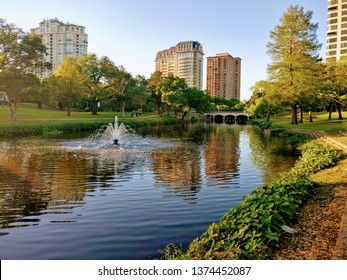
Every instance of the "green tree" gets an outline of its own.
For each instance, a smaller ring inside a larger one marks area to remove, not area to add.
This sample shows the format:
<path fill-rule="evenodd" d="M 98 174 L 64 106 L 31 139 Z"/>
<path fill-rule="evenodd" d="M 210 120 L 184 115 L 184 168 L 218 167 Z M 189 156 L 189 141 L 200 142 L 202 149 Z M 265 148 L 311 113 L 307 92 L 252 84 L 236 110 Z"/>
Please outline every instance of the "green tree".
<path fill-rule="evenodd" d="M 78 100 L 81 99 L 82 95 L 85 91 L 85 88 L 87 77 L 81 70 L 78 62 L 79 58 L 68 56 L 64 60 L 59 66 L 57 70 L 53 73 L 51 75 L 49 79 L 50 90 L 53 95 L 54 100 L 61 103 L 62 105 L 66 107 L 67 112 L 67 116 L 71 116 L 71 109 Z"/>
<path fill-rule="evenodd" d="M 127 104 L 131 103 L 132 99 L 132 97 L 134 94 L 134 89 L 136 85 L 136 81 L 132 78 L 131 74 L 126 71 L 123 67 L 120 67 L 117 72 L 110 80 L 110 84 L 112 85 L 110 89 L 111 93 L 110 97 L 115 98 L 117 103 L 119 103 L 123 117 L 124 120 L 125 116 L 125 109 Z"/>
<path fill-rule="evenodd" d="M 38 89 L 39 85 L 39 79 L 35 75 L 26 73 L 20 69 L 14 68 L 10 68 L 1 71 L 0 74 L 0 91 L 5 92 L 7 95 L 9 100 L 8 104 L 10 109 L 11 114 L 10 121 L 17 121 L 17 108 L 19 103 L 32 91 Z"/>
<path fill-rule="evenodd" d="M 182 78 L 172 76 L 168 76 L 160 80 L 158 84 L 156 94 L 161 97 L 160 103 L 161 105 L 160 110 L 160 116 L 162 116 L 165 110 L 169 113 L 171 108 L 178 110 L 181 106 L 181 111 L 183 110 L 182 106 L 183 107 L 188 105 L 184 95 L 185 92 L 188 88 L 186 81 Z"/>
<path fill-rule="evenodd" d="M 11 120 L 15 121 L 17 117 L 17 108 L 23 97 L 33 90 L 33 88 L 37 86 L 38 82 L 36 77 L 28 73 L 42 67 L 46 66 L 43 59 L 46 49 L 41 38 L 36 35 L 25 33 L 24 31 L 13 24 L 9 24 L 4 20 L 0 18 L 0 72 L 1 90 L 5 92 L 10 100 L 9 105 L 11 113 Z"/>
<path fill-rule="evenodd" d="M 347 57 L 343 57 L 342 59 L 336 62 L 328 61 L 325 66 L 325 73 L 323 89 L 325 99 L 329 101 L 331 107 L 329 114 L 329 119 L 331 119 L 331 113 L 336 105 L 338 112 L 338 118 L 342 120 L 342 111 L 341 107 L 347 107 Z"/>
<path fill-rule="evenodd" d="M 134 80 L 135 82 L 135 86 L 134 93 L 132 98 L 132 102 L 136 104 L 140 109 L 141 111 L 143 110 L 143 106 L 146 105 L 147 101 L 149 100 L 150 96 L 149 92 L 147 90 L 147 83 L 148 85 L 147 79 L 143 76 L 137 75 Z"/>
<path fill-rule="evenodd" d="M 211 107 L 210 105 L 211 99 L 211 98 L 206 92 L 202 91 L 195 87 L 191 88 L 188 88 L 184 91 L 185 103 L 189 110 L 191 109 L 195 109 L 197 113 L 204 113 L 209 111 Z M 183 120 L 188 112 L 188 110 L 184 110 L 182 118 Z"/>
<path fill-rule="evenodd" d="M 246 111 L 251 114 L 255 116 L 267 117 L 268 122 L 272 113 L 276 113 L 282 110 L 282 103 L 284 103 L 283 99 L 283 95 L 279 93 L 274 83 L 270 82 L 267 80 L 260 80 L 254 84 L 251 88 L 251 90 L 253 93 L 249 101 L 247 102 Z"/>
<path fill-rule="evenodd" d="M 318 52 L 321 46 L 317 39 L 317 34 L 318 24 L 311 23 L 313 13 L 310 11 L 305 12 L 303 8 L 298 6 L 290 6 L 280 20 L 280 22 L 270 34 L 270 40 L 267 45 L 268 53 L 272 59 L 272 63 L 268 67 L 269 80 L 275 84 L 278 90 L 283 96 L 283 100 L 287 100 L 291 108 L 292 124 L 298 124 L 297 111 L 297 107 L 302 96 L 310 92 L 317 90 L 320 76 L 320 67 L 318 57 Z"/>
<path fill-rule="evenodd" d="M 117 79 L 113 79 L 119 74 L 119 70 L 117 66 L 108 57 L 104 56 L 99 59 L 95 54 L 90 54 L 83 57 L 80 62 L 80 66 L 88 77 L 88 79 L 86 82 L 86 97 L 91 103 L 92 114 L 97 114 L 97 108 L 98 103 L 102 101 L 110 98 L 114 92 L 110 87 L 115 86 L 111 82 Z"/>
<path fill-rule="evenodd" d="M 160 71 L 157 71 L 153 73 L 150 78 L 147 85 L 147 91 L 153 96 L 156 101 L 156 108 L 159 115 L 160 115 L 160 110 L 162 106 L 162 101 L 161 96 L 162 98 L 162 93 L 158 90 L 159 82 L 163 79 L 162 74 Z"/>

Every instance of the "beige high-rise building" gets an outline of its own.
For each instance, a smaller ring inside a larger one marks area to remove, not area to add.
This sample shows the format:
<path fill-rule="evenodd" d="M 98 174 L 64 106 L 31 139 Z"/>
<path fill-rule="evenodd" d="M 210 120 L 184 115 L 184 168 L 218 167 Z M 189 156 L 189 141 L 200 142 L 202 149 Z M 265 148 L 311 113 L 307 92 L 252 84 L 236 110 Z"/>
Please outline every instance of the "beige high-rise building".
<path fill-rule="evenodd" d="M 31 29 L 31 34 L 36 34 L 42 36 L 43 41 L 46 46 L 47 50 L 47 54 L 45 57 L 45 61 L 51 63 L 52 67 L 51 71 L 55 71 L 66 56 L 80 57 L 88 53 L 88 36 L 85 31 L 85 27 L 74 24 L 68 23 L 63 23 L 56 18 L 54 19 L 50 19 L 44 20 L 40 22 L 39 27 Z M 49 75 L 50 71 L 45 69 L 42 73 L 37 73 L 38 76 L 45 77 Z"/>
<path fill-rule="evenodd" d="M 240 100 L 240 92 L 241 70 L 241 58 L 237 57 L 236 58 L 232 57 L 229 53 L 222 53 L 212 57 L 207 57 L 207 71 L 206 90 L 210 93 L 211 97 L 217 97 L 227 99 L 227 100 L 234 99 Z"/>
<path fill-rule="evenodd" d="M 347 55 L 347 0 L 329 0 L 328 3 L 328 19 L 327 26 L 328 28 L 327 33 L 326 56 L 326 61 L 337 61 L 343 56 Z"/>
<path fill-rule="evenodd" d="M 164 77 L 171 75 L 185 79 L 189 87 L 195 87 L 202 90 L 203 86 L 203 47 L 199 42 L 195 41 L 186 41 L 184 42 L 180 42 L 175 46 L 158 52 L 155 59 L 155 70 L 161 72 Z"/>

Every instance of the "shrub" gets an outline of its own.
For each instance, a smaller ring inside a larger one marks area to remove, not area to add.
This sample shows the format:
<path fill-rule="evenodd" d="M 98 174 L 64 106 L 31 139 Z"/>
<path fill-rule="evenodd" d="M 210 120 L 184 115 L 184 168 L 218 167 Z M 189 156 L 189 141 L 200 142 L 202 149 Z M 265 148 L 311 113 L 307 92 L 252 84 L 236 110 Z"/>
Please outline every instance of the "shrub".
<path fill-rule="evenodd" d="M 292 172 L 302 175 L 308 175 L 314 173 L 318 171 L 335 165 L 343 156 L 343 154 L 335 150 L 332 150 L 326 146 L 319 144 L 315 142 L 311 142 L 303 147 L 303 153 L 293 169 Z"/>

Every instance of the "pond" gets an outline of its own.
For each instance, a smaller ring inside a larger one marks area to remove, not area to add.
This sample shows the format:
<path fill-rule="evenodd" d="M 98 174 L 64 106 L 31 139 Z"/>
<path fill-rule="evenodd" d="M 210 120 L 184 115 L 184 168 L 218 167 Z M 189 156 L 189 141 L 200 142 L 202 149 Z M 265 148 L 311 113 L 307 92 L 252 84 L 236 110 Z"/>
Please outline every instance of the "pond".
<path fill-rule="evenodd" d="M 143 260 L 160 258 L 162 249 L 169 243 L 186 245 L 204 232 L 212 222 L 218 222 L 226 211 L 239 204 L 243 196 L 259 186 L 279 178 L 279 173 L 289 170 L 293 165 L 296 158 L 279 153 L 286 144 L 284 138 L 267 138 L 253 127 L 222 124 L 181 124 L 176 126 L 164 126 L 139 129 L 125 141 L 117 146 L 82 135 L 63 135 L 0 140 L 0 259 L 93 259 L 130 259 Z"/>

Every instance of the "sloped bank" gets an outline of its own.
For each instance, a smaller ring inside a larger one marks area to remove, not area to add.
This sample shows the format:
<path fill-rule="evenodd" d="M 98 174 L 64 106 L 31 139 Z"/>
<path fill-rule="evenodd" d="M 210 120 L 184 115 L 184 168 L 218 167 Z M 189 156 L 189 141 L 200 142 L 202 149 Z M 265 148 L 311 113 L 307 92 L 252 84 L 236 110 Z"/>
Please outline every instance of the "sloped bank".
<path fill-rule="evenodd" d="M 186 251 L 172 243 L 165 248 L 164 255 L 164 259 L 267 259 L 271 258 L 272 251 L 277 247 L 282 234 L 289 230 L 295 216 L 300 206 L 302 206 L 308 198 L 314 194 L 316 185 L 308 176 L 318 171 L 335 165 L 343 156 L 341 153 L 325 146 L 314 141 L 309 143 L 304 146 L 302 155 L 295 165 L 291 172 L 283 174 L 281 179 L 273 183 L 259 187 L 249 195 L 244 197 L 241 203 L 236 207 L 228 211 L 222 218 L 219 223 L 213 223 L 202 236 L 192 241 Z"/>

